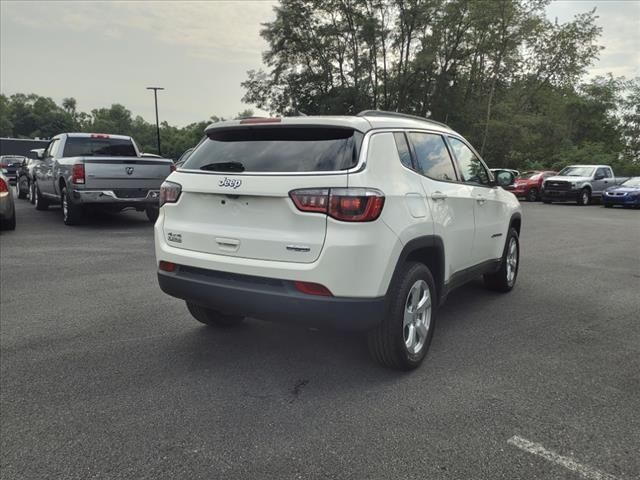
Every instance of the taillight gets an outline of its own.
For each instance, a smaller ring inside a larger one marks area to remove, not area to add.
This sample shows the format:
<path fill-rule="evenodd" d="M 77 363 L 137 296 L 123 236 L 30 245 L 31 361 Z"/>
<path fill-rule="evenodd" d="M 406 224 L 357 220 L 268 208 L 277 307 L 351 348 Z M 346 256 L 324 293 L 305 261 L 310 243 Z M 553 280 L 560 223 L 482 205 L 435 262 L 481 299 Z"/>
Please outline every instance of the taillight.
<path fill-rule="evenodd" d="M 84 184 L 85 182 L 85 171 L 84 164 L 74 164 L 72 167 L 72 183 L 77 184 Z"/>
<path fill-rule="evenodd" d="M 306 190 L 298 190 L 290 192 L 290 196 L 298 209 L 307 212 L 312 212 L 327 213 L 329 202 L 329 189 L 310 189 Z"/>
<path fill-rule="evenodd" d="M 0 194 L 4 194 L 2 195 L 5 196 L 5 194 L 9 193 L 9 189 L 7 184 L 4 179 L 0 178 Z"/>
<path fill-rule="evenodd" d="M 170 181 L 164 181 L 160 187 L 159 204 L 160 207 L 167 203 L 176 203 L 181 193 L 181 185 Z"/>
<path fill-rule="evenodd" d="M 311 295 L 322 296 L 332 296 L 332 293 L 325 286 L 315 283 L 309 282 L 295 281 L 294 284 L 297 290 L 303 293 Z"/>
<path fill-rule="evenodd" d="M 367 188 L 334 188 L 330 189 L 303 189 L 290 192 L 290 196 L 298 209 L 304 212 L 324 213 L 337 220 L 351 222 L 368 222 L 376 220 L 381 214 L 385 199 L 384 194 L 379 190 Z"/>
<path fill-rule="evenodd" d="M 170 172 L 172 172 L 176 171 L 176 166 L 175 164 L 171 164 L 170 167 Z"/>

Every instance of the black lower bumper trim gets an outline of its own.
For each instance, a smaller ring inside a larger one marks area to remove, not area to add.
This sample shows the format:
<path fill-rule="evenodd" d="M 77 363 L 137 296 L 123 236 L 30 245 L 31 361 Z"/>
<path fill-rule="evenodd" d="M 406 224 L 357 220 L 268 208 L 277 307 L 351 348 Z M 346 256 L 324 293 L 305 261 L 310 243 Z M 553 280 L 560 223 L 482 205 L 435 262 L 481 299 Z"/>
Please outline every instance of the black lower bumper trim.
<path fill-rule="evenodd" d="M 366 298 L 326 297 L 303 294 L 297 291 L 292 282 L 206 270 L 189 267 L 178 267 L 175 272 L 158 271 L 158 279 L 161 289 L 166 293 L 177 298 L 229 314 L 241 315 L 276 322 L 288 322 L 303 325 L 345 330 L 362 330 L 370 328 L 382 321 L 387 311 L 386 297 Z"/>

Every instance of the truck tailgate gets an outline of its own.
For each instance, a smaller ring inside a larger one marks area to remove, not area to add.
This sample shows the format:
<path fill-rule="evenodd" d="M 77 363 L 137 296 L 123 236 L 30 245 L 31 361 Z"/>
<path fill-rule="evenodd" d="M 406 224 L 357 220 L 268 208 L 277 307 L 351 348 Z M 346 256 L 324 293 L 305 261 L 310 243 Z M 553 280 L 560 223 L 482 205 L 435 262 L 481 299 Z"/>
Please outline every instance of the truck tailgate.
<path fill-rule="evenodd" d="M 85 189 L 118 189 L 127 188 L 158 189 L 163 181 L 171 172 L 171 167 L 173 163 L 169 160 L 121 157 L 97 158 L 85 157 L 83 161 L 85 168 Z"/>

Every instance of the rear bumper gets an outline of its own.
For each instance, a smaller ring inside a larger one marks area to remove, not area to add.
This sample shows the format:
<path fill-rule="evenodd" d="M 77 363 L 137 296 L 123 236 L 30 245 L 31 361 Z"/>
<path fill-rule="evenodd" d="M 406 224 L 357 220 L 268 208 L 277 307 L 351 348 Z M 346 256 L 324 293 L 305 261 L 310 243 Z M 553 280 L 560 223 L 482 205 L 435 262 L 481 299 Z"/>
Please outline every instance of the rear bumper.
<path fill-rule="evenodd" d="M 135 197 L 120 197 L 112 190 L 73 190 L 73 202 L 80 204 L 117 205 L 124 206 L 138 206 L 142 207 L 149 206 L 155 206 L 159 205 L 159 190 L 149 190 L 145 196 Z"/>
<path fill-rule="evenodd" d="M 363 330 L 373 327 L 382 321 L 387 311 L 386 297 L 366 298 L 326 297 L 304 294 L 297 291 L 291 281 L 228 273 L 185 266 L 180 266 L 173 272 L 158 271 L 158 279 L 161 289 L 167 294 L 193 303 L 229 314 L 248 316 L 270 321 L 288 322 L 303 325 L 346 330 Z"/>

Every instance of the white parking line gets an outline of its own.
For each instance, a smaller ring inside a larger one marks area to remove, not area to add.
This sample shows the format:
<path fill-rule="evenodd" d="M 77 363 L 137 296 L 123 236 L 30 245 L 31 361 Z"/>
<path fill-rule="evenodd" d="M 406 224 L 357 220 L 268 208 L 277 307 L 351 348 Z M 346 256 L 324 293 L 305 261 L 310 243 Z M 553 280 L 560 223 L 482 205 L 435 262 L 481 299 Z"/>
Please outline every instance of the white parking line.
<path fill-rule="evenodd" d="M 569 457 L 562 456 L 552 451 L 548 450 L 541 444 L 535 443 L 518 436 L 514 436 L 507 440 L 507 443 L 527 452 L 541 457 L 549 461 L 557 464 L 569 470 L 577 473 L 587 480 L 620 480 L 614 476 L 589 466 L 580 464 L 573 459 Z"/>

